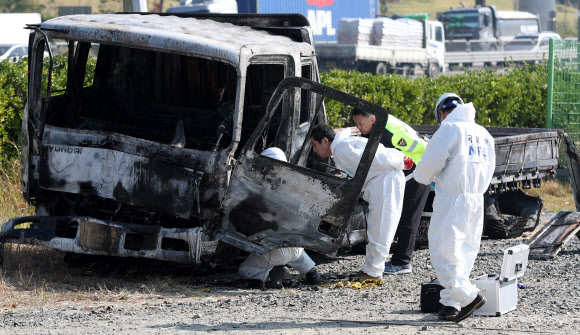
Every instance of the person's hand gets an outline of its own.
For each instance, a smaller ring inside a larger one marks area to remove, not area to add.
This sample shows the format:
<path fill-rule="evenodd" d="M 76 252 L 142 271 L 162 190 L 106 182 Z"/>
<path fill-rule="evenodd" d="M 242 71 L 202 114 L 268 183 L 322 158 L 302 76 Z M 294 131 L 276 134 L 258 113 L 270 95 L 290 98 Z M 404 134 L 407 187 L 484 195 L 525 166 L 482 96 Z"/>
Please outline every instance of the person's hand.
<path fill-rule="evenodd" d="M 405 157 L 404 160 L 404 170 L 408 170 L 412 168 L 414 164 L 413 160 L 410 158 Z"/>

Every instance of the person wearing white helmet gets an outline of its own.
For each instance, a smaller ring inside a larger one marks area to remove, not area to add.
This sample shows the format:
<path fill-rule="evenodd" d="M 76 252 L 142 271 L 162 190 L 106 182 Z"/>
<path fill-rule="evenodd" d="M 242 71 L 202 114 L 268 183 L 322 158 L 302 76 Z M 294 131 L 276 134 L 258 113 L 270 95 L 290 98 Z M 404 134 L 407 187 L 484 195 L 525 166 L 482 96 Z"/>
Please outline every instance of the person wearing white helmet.
<path fill-rule="evenodd" d="M 435 113 L 437 123 L 441 125 L 429 142 L 423 155 L 414 172 L 414 178 L 420 183 L 427 185 L 435 181 L 435 198 L 433 204 L 433 210 L 428 233 L 430 258 L 438 279 L 444 288 L 440 294 L 440 301 L 443 307 L 438 314 L 440 319 L 458 322 L 468 317 L 487 301 L 480 293 L 476 286 L 471 283 L 469 278 L 479 249 L 484 220 L 484 194 L 488 188 L 495 168 L 494 140 L 487 130 L 475 123 L 475 109 L 472 103 L 466 103 L 455 93 L 445 93 L 436 102 Z"/>
<path fill-rule="evenodd" d="M 290 267 L 305 275 L 306 283 L 314 285 L 319 285 L 322 281 L 315 267 L 315 263 L 307 254 L 303 248 L 293 247 L 286 247 L 273 250 L 262 255 L 250 254 L 241 264 L 238 271 L 239 276 L 244 279 L 255 280 L 262 282 L 268 288 L 281 288 L 283 279 L 289 274 L 289 270 L 286 266 Z M 272 147 L 264 150 L 261 155 L 286 162 L 287 161 L 285 153 L 280 149 L 276 147 Z"/>

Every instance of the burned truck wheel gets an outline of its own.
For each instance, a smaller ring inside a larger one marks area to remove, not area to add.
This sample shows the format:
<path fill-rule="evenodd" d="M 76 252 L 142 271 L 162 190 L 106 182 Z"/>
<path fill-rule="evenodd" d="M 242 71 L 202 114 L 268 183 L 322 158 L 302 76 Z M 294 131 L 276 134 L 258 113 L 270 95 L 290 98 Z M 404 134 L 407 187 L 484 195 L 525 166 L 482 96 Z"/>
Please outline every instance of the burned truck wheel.
<path fill-rule="evenodd" d="M 483 234 L 489 238 L 494 239 L 507 239 L 519 237 L 522 235 L 526 227 L 529 218 L 525 217 L 521 217 L 510 215 L 501 215 L 503 216 L 502 220 L 486 220 Z"/>

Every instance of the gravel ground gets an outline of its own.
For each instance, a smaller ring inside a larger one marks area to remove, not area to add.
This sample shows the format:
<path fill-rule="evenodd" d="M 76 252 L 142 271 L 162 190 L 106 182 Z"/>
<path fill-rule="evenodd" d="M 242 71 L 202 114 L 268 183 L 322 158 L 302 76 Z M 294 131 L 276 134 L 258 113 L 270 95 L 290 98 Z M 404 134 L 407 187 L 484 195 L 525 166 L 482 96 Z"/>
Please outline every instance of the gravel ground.
<path fill-rule="evenodd" d="M 21 307 L 0 310 L 0 334 L 179 334 L 183 333 L 240 334 L 369 334 L 378 333 L 401 334 L 580 334 L 580 277 L 580 241 L 575 236 L 553 260 L 530 260 L 526 274 L 520 282 L 530 287 L 518 290 L 518 308 L 500 317 L 471 317 L 459 324 L 439 321 L 435 314 L 421 314 L 419 307 L 420 286 L 435 276 L 427 250 L 419 250 L 414 254 L 412 274 L 386 277 L 384 286 L 359 290 L 307 286 L 300 283 L 300 276 L 294 272 L 287 288 L 280 290 L 262 290 L 249 288 L 236 279 L 236 267 L 230 267 L 201 276 L 193 276 L 190 284 L 198 294 L 178 297 L 170 294 L 141 297 L 132 294 L 127 300 L 88 302 L 62 301 L 49 306 Z M 364 255 L 340 252 L 334 259 L 311 253 L 319 271 L 329 283 L 336 283 L 348 274 L 358 271 L 363 263 Z M 484 240 L 472 275 L 477 276 L 500 271 L 504 249 L 522 243 L 521 239 L 507 240 Z"/>

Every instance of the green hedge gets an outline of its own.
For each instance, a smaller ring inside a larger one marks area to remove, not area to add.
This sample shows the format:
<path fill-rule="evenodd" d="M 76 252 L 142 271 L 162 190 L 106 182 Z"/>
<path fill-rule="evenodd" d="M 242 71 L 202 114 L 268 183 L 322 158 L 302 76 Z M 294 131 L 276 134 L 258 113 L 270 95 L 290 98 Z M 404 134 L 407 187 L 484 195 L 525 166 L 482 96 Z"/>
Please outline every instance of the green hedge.
<path fill-rule="evenodd" d="M 407 79 L 396 75 L 371 75 L 367 73 L 349 72 L 337 70 L 321 74 L 322 83 L 342 91 L 347 92 L 385 107 L 393 115 L 410 124 L 435 124 L 433 108 L 437 98 L 444 92 L 455 92 L 468 102 L 473 102 L 477 110 L 476 119 L 479 124 L 486 126 L 535 127 L 541 128 L 545 126 L 546 97 L 547 93 L 547 67 L 540 65 L 509 69 L 503 75 L 490 70 L 475 71 L 464 74 L 434 78 Z M 20 126 L 26 98 L 27 74 L 26 58 L 11 63 L 7 60 L 0 62 L 0 157 L 12 157 L 18 152 L 14 144 L 19 146 Z M 326 107 L 330 125 L 336 128 L 353 125 L 349 111 L 342 109 L 335 103 L 328 103 Z M 64 89 L 66 82 L 66 56 L 55 56 L 54 61 L 54 70 L 52 82 L 52 90 Z M 94 61 L 87 66 L 88 73 L 94 71 Z M 87 80 L 91 79 L 93 75 L 88 75 Z"/>
<path fill-rule="evenodd" d="M 395 75 L 372 75 L 367 73 L 349 72 L 337 70 L 321 74 L 322 83 L 342 91 L 344 91 L 377 104 L 385 108 L 396 117 L 410 124 L 435 124 L 434 115 L 434 105 L 440 95 L 446 92 L 455 92 L 467 102 L 473 102 L 476 109 L 476 122 L 484 126 L 544 128 L 545 124 L 547 88 L 547 68 L 541 65 L 527 66 L 516 68 L 507 68 L 504 74 L 491 70 L 474 71 L 452 76 L 441 76 L 435 79 L 429 78 L 408 79 Z M 329 123 L 336 128 L 354 125 L 348 111 L 340 108 L 334 103 L 326 104 Z"/>
<path fill-rule="evenodd" d="M 0 62 L 0 162 L 7 158 L 13 157 L 17 154 L 20 143 L 21 121 L 27 97 L 27 58 L 15 58 L 4 60 Z M 53 58 L 53 70 L 51 90 L 54 91 L 61 90 L 66 87 L 67 57 L 64 55 L 58 55 Z M 42 91 L 45 96 L 48 75 L 43 76 Z M 94 71 L 94 62 L 89 62 L 87 68 L 90 73 Z M 44 58 L 44 72 L 47 73 L 48 65 L 48 58 Z"/>

